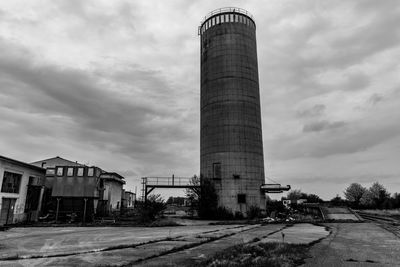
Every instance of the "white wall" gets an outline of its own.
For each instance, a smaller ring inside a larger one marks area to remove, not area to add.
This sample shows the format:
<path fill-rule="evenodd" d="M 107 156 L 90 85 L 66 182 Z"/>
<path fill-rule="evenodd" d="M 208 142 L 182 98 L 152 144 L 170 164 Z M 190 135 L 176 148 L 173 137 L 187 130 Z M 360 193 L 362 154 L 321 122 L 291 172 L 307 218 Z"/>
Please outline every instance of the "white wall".
<path fill-rule="evenodd" d="M 104 200 L 108 200 L 109 210 L 111 207 L 111 211 L 113 211 L 117 210 L 117 205 L 119 211 L 121 206 L 122 192 L 122 184 L 114 181 L 106 180 L 104 183 L 105 190 L 104 193 Z"/>
<path fill-rule="evenodd" d="M 30 176 L 43 177 L 43 174 L 38 171 L 21 166 L 17 164 L 14 164 L 5 160 L 0 159 L 0 211 L 1 209 L 3 198 L 15 198 L 16 200 L 14 211 L 14 218 L 13 223 L 25 221 L 25 214 L 24 212 L 27 193 L 29 178 Z M 5 171 L 22 174 L 19 191 L 18 193 L 5 193 L 1 192 L 1 188 L 2 186 L 4 173 Z"/>

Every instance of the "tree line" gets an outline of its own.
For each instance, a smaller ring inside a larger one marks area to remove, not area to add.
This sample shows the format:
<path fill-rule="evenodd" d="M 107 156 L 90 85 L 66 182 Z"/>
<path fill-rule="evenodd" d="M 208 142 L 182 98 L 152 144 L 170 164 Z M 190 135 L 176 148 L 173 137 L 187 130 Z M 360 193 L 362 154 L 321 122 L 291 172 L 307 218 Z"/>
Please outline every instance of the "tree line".
<path fill-rule="evenodd" d="M 368 188 L 365 187 L 358 183 L 352 183 L 345 189 L 344 194 L 347 204 L 355 208 L 368 209 L 391 209 L 400 208 L 400 194 L 395 192 L 392 196 L 388 191 L 381 183 L 375 182 Z M 342 201 L 338 195 L 330 202 L 338 202 Z"/>

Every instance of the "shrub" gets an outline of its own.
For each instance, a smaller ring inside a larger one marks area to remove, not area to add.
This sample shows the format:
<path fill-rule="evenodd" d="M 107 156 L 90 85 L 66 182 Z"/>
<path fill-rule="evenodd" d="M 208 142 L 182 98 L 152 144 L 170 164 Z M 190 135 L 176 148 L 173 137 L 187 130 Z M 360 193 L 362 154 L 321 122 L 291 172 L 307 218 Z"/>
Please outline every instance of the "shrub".
<path fill-rule="evenodd" d="M 236 211 L 234 216 L 236 220 L 237 219 L 243 219 L 244 217 L 242 212 Z"/>
<path fill-rule="evenodd" d="M 159 194 L 157 195 L 150 195 L 147 200 L 146 202 L 141 202 L 137 204 L 137 208 L 138 214 L 139 215 L 142 222 L 146 222 L 153 221 L 162 214 L 162 213 L 166 208 L 166 204 Z"/>
<path fill-rule="evenodd" d="M 231 210 L 229 210 L 224 207 L 218 207 L 215 214 L 215 219 L 225 220 L 229 220 L 234 219 L 235 216 L 234 215 Z"/>
<path fill-rule="evenodd" d="M 261 209 L 259 207 L 255 206 L 250 206 L 246 213 L 247 213 L 248 220 L 249 219 L 260 218 L 261 216 Z"/>

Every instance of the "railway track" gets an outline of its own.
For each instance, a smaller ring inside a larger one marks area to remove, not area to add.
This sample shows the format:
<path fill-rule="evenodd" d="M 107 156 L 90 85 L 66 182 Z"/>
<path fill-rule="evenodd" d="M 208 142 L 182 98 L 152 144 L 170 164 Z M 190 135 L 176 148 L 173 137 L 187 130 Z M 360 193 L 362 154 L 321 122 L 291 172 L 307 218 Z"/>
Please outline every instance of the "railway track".
<path fill-rule="evenodd" d="M 367 221 L 373 222 L 380 226 L 386 230 L 394 234 L 398 237 L 400 238 L 400 221 L 396 219 L 390 217 L 372 214 L 367 213 L 363 212 L 357 212 L 358 215 L 362 218 Z"/>

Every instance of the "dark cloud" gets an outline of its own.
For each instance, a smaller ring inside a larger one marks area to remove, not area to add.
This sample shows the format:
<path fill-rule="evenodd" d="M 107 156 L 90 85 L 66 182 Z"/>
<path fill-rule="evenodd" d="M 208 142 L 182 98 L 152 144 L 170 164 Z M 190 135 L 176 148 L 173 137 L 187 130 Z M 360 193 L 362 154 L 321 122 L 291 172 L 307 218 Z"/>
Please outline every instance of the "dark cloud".
<path fill-rule="evenodd" d="M 297 112 L 297 116 L 302 117 L 312 117 L 319 116 L 323 114 L 326 108 L 326 106 L 322 104 L 317 104 L 310 108 L 301 110 Z"/>
<path fill-rule="evenodd" d="M 47 65 L 36 65 L 28 52 L 12 48 L 3 42 L 1 46 L 5 50 L 13 53 L 0 55 L 0 82 L 5 88 L 0 94 L 7 95 L 9 99 L 8 106 L 21 111 L 37 114 L 42 118 L 58 115 L 69 119 L 72 133 L 70 138 L 76 138 L 82 142 L 91 143 L 103 149 L 128 155 L 138 161 L 147 162 L 153 161 L 157 164 L 166 165 L 177 165 L 182 162 L 185 150 L 190 150 L 195 148 L 189 141 L 196 135 L 191 127 L 184 127 L 188 122 L 193 120 L 194 112 L 180 113 L 179 99 L 167 81 L 159 72 L 140 68 L 138 65 L 131 67 L 124 73 L 110 71 L 108 75 L 118 82 L 113 91 L 99 81 L 107 76 L 101 77 L 89 72 Z M 40 122 L 23 123 L 30 136 L 43 133 L 34 129 L 40 128 Z M 171 152 L 179 149 L 183 153 L 171 157 Z M 125 93 L 118 93 L 118 85 L 126 89 Z"/>
<path fill-rule="evenodd" d="M 205 14 L 216 8 L 215 1 L 192 1 L 178 0 L 166 4 L 149 1 L 51 1 L 40 3 L 16 1 L 2 2 L 0 12 L 2 27 L 0 34 L 0 130 L 3 153 L 21 160 L 31 161 L 58 155 L 84 162 L 89 161 L 109 170 L 119 170 L 131 179 L 151 175 L 191 175 L 199 169 L 199 41 L 196 30 Z M 386 0 L 381 3 L 374 0 L 345 1 L 302 1 L 272 0 L 266 4 L 261 1 L 232 3 L 253 13 L 257 24 L 257 40 L 266 163 L 277 161 L 282 162 L 266 172 L 280 172 L 282 177 L 303 184 L 302 178 L 312 177 L 306 186 L 325 192 L 324 181 L 346 177 L 365 177 L 381 168 L 383 173 L 395 173 L 399 168 L 390 159 L 399 158 L 398 140 L 399 74 L 400 40 L 400 7 L 395 0 Z M 319 175 L 320 166 L 330 170 L 330 176 Z M 366 154 L 370 164 L 360 163 Z M 350 176 L 347 172 L 365 164 Z M 383 158 L 371 168 L 378 156 Z M 345 161 L 348 168 L 338 169 Z"/>
<path fill-rule="evenodd" d="M 318 122 L 307 127 L 304 134 L 297 134 L 280 136 L 275 139 L 271 140 L 267 143 L 267 149 L 273 158 L 282 159 L 311 158 L 327 157 L 340 154 L 344 155 L 367 151 L 378 145 L 389 141 L 399 135 L 400 131 L 400 126 L 392 124 L 388 121 L 378 127 L 371 121 L 365 120 L 365 121 L 349 124 L 344 124 L 341 122 L 337 124 L 326 122 Z"/>
<path fill-rule="evenodd" d="M 341 121 L 336 122 L 322 121 L 316 121 L 318 122 L 314 122 L 304 125 L 303 127 L 303 131 L 304 133 L 311 132 L 318 132 L 328 130 L 336 129 L 345 126 L 345 122 Z"/>
<path fill-rule="evenodd" d="M 353 21 L 354 25 L 346 25 L 349 30 L 340 32 L 335 36 L 329 44 L 333 48 L 340 48 L 338 49 L 330 49 L 331 53 L 328 53 L 320 57 L 320 61 L 317 57 L 310 58 L 309 62 L 313 65 L 316 63 L 326 65 L 324 66 L 338 67 L 342 68 L 351 65 L 358 64 L 374 55 L 383 51 L 397 46 L 400 40 L 400 30 L 394 26 L 400 24 L 400 11 L 397 5 L 390 4 L 380 5 L 375 5 L 376 9 L 360 9 L 364 4 L 369 5 L 371 4 L 360 0 L 351 10 L 359 19 L 363 17 L 363 21 L 357 28 L 358 21 Z M 348 4 L 344 5 L 349 8 Z"/>
<path fill-rule="evenodd" d="M 380 102 L 384 99 L 383 96 L 380 95 L 375 93 L 376 94 L 371 95 L 371 96 L 368 100 L 369 103 L 373 105 L 375 105 Z"/>

